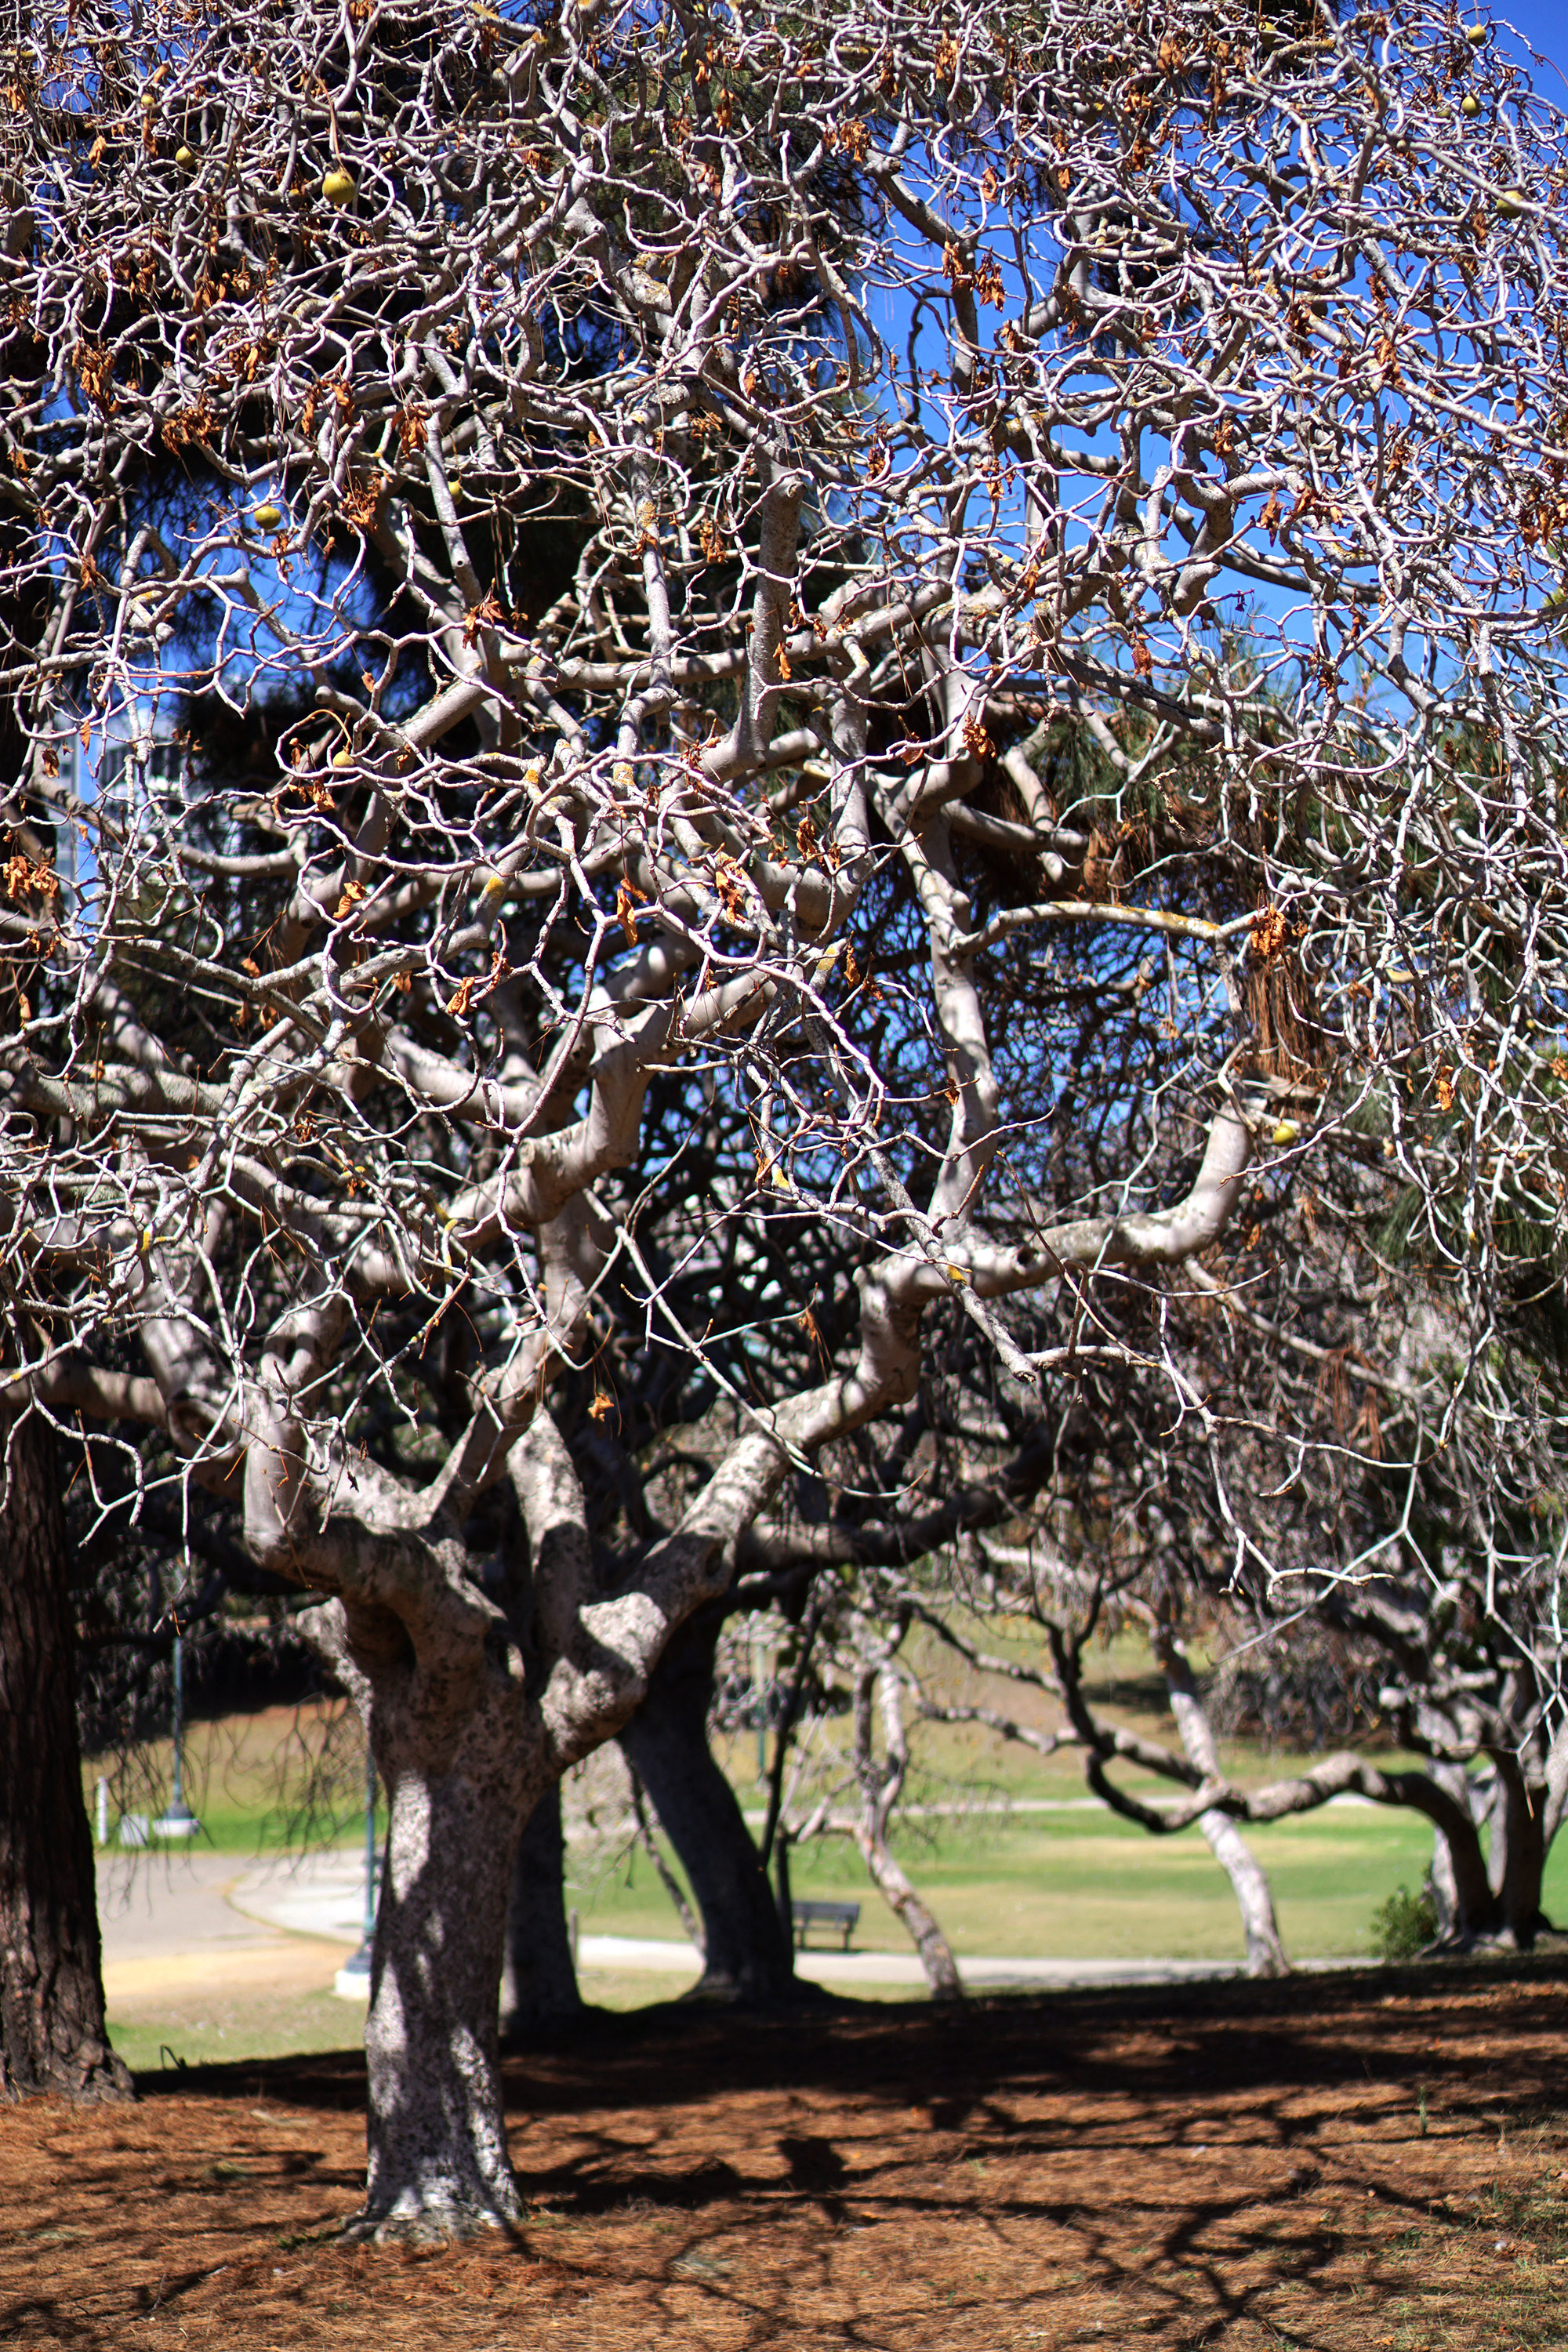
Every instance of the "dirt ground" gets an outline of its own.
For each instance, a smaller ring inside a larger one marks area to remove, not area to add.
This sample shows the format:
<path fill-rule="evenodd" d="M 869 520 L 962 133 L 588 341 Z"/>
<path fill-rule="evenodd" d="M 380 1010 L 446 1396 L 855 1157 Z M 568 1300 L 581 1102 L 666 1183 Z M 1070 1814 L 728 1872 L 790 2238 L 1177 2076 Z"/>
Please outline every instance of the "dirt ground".
<path fill-rule="evenodd" d="M 514 2156 L 531 2203 L 520 2236 L 433 2250 L 340 2248 L 331 2233 L 354 2209 L 363 2158 L 363 2069 L 358 2056 L 304 2057 L 142 2077 L 137 2107 L 82 2114 L 39 2102 L 0 2113 L 0 2340 L 41 2347 L 294 2352 L 294 2347 L 550 2347 L 563 2352 L 745 2351 L 763 2347 L 971 2352 L 1115 2345 L 1312 2347 L 1312 2352 L 1506 2352 L 1568 2344 L 1568 2084 L 1563 2067 L 1567 1969 L 1548 1967 L 1346 1974 L 1285 1983 L 988 2000 L 955 2011 L 841 2005 L 765 2022 L 673 2009 L 604 2018 L 573 2046 L 508 2062 Z"/>

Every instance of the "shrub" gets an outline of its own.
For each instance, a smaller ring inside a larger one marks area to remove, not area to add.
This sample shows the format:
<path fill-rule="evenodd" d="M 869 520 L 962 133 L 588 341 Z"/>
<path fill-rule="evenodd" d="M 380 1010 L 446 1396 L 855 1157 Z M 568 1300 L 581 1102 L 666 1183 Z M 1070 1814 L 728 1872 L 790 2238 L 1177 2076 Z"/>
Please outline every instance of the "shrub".
<path fill-rule="evenodd" d="M 1438 1924 L 1436 1908 L 1428 1886 L 1414 1896 L 1403 1885 L 1373 1914 L 1373 1947 L 1384 1961 L 1396 1961 L 1410 1958 L 1425 1948 L 1435 1937 Z"/>

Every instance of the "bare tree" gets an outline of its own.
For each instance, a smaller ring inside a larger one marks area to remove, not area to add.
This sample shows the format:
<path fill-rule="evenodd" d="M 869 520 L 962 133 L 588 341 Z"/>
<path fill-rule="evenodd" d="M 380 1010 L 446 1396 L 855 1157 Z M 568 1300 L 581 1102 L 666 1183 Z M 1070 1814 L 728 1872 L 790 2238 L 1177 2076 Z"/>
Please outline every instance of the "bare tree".
<path fill-rule="evenodd" d="M 737 1543 L 783 1484 L 914 1398 L 932 1307 L 1031 1395 L 1090 1359 L 1166 1360 L 1113 1328 L 1118 1299 L 1213 1244 L 1311 1119 L 1326 1153 L 1387 1073 L 1391 1153 L 1484 1332 L 1515 1203 L 1557 1231 L 1558 1082 L 1544 1031 L 1567 932 L 1555 801 L 1563 655 L 1550 609 L 1561 509 L 1559 123 L 1494 38 L 1472 45 L 1451 16 L 1015 6 L 933 20 L 890 0 L 767 21 L 665 9 L 509 15 L 439 0 L 201 9 L 96 0 L 20 33 L 3 124 L 1 682 L 19 750 L 7 809 L 3 1143 L 7 1405 L 155 1432 L 154 1484 L 226 1497 L 258 1562 L 320 1596 L 309 1623 L 368 1719 L 392 1813 L 372 1995 L 369 2228 L 442 2226 L 516 2212 L 493 2063 L 508 1870 L 518 1832 L 553 1779 L 629 1719 L 673 1628 L 732 1578 Z M 700 1363 L 717 1391 L 700 1486 L 637 1543 L 596 1560 L 582 1486 L 543 1397 L 566 1366 L 592 1378 L 612 1285 L 640 1298 L 645 1349 Z M 827 1337 L 804 1284 L 760 1282 L 738 1334 L 676 1299 L 744 1286 L 775 1220 L 832 1234 L 856 1275 Z M 700 1196 L 676 1181 L 710 1091 L 742 1122 L 748 1146 Z M 1079 1277 L 1065 1341 L 1021 1345 L 1005 1302 Z M 486 1585 L 510 1486 L 525 1531 L 510 1600 Z M 656 1173 L 681 1202 L 650 1257 L 641 1205 Z M 1291 1074 L 1296 1035 L 1338 1061 L 1332 1091 Z M 1008 1026 L 1008 986 L 1038 971 L 1036 1012 Z M 1421 1089 L 1468 1123 L 1446 1141 Z M 1175 1411 L 1205 1417 L 1170 1362 Z"/>
<path fill-rule="evenodd" d="M 808 1773 L 791 1772 L 792 1819 L 778 1812 L 778 1834 L 795 1847 L 826 1836 L 853 1842 L 874 1885 L 915 1946 L 934 2000 L 957 2000 L 963 1990 L 957 1961 L 937 1918 L 893 1849 L 892 1831 L 908 1804 L 912 1758 L 906 1714 L 914 1682 L 900 1652 L 911 1622 L 911 1611 L 868 1579 L 869 1590 L 855 1599 L 834 1597 L 822 1602 L 822 1644 L 831 1678 L 847 1686 L 849 1740 L 847 1752 L 820 1751 Z"/>

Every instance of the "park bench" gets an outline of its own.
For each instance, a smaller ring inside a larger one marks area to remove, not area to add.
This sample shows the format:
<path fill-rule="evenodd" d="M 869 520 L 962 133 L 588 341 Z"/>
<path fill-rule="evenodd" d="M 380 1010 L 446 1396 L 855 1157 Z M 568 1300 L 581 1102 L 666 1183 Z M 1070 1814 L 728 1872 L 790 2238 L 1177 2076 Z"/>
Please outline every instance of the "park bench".
<path fill-rule="evenodd" d="M 796 1949 L 807 1949 L 807 1935 L 813 1927 L 819 1927 L 842 1933 L 842 1950 L 848 1951 L 850 1937 L 858 1921 L 860 1906 L 858 1903 L 825 1900 L 795 1900 L 791 1906 Z"/>

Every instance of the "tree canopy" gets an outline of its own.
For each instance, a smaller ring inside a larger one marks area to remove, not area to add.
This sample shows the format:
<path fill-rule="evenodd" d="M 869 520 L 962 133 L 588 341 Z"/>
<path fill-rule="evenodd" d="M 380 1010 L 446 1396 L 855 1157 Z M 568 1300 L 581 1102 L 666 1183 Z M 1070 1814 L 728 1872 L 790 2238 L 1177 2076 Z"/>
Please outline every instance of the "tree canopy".
<path fill-rule="evenodd" d="M 902 1509 L 910 1454 L 833 1453 L 917 1400 L 939 1335 L 1026 1421 L 1095 1363 L 1153 1375 L 1218 1465 L 1217 1415 L 1163 1338 L 1169 1276 L 1333 1166 L 1456 1286 L 1460 1376 L 1560 1247 L 1568 897 L 1556 802 L 1563 694 L 1563 126 L 1500 37 L 1441 7 L 1290 9 L 805 6 L 766 22 L 723 8 L 87 2 L 32 16 L 10 48 L 0 348 L 0 656 L 9 754 L 0 1078 L 6 1404 L 90 1428 L 121 1492 L 232 1509 L 256 1561 L 322 1597 L 311 1625 L 366 1712 L 395 1811 L 372 2021 L 372 2221 L 512 2209 L 493 2097 L 493 2004 L 505 1854 L 542 1788 L 626 1719 L 674 1623 L 721 1591 L 793 1469 Z M 701 1423 L 694 1459 L 632 1506 L 606 1566 L 548 1400 L 574 1382 L 595 1423 Z M 471 1956 L 432 1970 L 456 1905 L 479 1922 Z M 1269 1570 L 1265 1540 L 1226 1503 L 1236 1560 Z"/>

